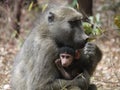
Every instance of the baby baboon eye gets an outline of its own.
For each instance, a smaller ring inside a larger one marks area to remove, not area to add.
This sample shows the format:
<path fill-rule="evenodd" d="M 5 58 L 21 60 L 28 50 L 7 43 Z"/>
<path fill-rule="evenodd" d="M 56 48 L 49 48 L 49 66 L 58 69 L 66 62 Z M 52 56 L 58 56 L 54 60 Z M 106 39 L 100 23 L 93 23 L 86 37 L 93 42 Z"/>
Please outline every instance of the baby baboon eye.
<path fill-rule="evenodd" d="M 48 20 L 49 22 L 53 22 L 54 21 L 54 17 L 55 17 L 54 13 L 50 12 L 49 13 Z"/>
<path fill-rule="evenodd" d="M 69 59 L 70 57 L 71 56 L 66 56 L 66 59 Z"/>
<path fill-rule="evenodd" d="M 61 55 L 62 58 L 65 58 L 65 55 Z"/>

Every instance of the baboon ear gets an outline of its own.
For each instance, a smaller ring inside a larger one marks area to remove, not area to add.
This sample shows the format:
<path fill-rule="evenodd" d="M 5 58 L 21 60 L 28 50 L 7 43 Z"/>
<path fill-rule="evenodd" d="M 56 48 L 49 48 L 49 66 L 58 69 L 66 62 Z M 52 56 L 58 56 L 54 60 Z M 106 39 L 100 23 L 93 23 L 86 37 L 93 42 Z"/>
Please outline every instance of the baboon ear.
<path fill-rule="evenodd" d="M 55 17 L 54 13 L 50 12 L 49 11 L 48 20 L 49 22 L 53 22 Z"/>

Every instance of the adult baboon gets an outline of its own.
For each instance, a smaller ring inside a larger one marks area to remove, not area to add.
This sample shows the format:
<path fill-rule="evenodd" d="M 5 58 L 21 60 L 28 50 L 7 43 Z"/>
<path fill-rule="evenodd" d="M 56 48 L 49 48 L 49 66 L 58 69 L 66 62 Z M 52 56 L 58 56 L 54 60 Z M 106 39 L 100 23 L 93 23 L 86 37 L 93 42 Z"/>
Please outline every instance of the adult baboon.
<path fill-rule="evenodd" d="M 12 83 L 11 81 L 12 86 L 12 90 L 59 90 L 67 84 L 67 85 L 71 85 L 80 88 L 77 90 L 85 90 L 89 87 L 86 87 L 89 85 L 89 79 L 90 77 L 88 72 L 83 72 L 83 74 L 84 78 L 80 77 L 76 78 L 78 79 L 68 80 L 60 79 L 60 75 L 55 64 L 54 63 L 57 58 L 58 54 L 58 49 L 61 47 L 65 46 L 69 46 L 75 49 L 79 49 L 84 47 L 88 38 L 88 37 L 84 32 L 81 23 L 81 19 L 82 15 L 78 12 L 72 8 L 63 6 L 62 6 L 58 8 L 54 8 L 50 10 L 43 15 L 41 23 L 38 24 L 32 31 L 29 36 L 24 43 L 21 49 L 15 60 L 15 61 L 12 74 Z M 98 55 L 96 52 L 96 46 L 95 48 L 93 60 L 98 60 L 102 57 L 98 57 Z M 83 58 L 87 58 L 87 60 L 89 60 L 88 56 L 91 55 L 85 48 L 84 50 L 87 55 L 84 55 Z"/>

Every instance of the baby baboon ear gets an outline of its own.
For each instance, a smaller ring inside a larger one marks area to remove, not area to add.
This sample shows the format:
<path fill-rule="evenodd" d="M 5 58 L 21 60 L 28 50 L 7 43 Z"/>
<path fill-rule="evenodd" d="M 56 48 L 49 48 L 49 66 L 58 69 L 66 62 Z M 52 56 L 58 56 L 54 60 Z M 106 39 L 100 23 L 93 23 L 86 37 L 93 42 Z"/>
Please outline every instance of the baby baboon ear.
<path fill-rule="evenodd" d="M 48 20 L 49 22 L 53 22 L 55 17 L 54 13 L 50 12 L 49 11 Z"/>

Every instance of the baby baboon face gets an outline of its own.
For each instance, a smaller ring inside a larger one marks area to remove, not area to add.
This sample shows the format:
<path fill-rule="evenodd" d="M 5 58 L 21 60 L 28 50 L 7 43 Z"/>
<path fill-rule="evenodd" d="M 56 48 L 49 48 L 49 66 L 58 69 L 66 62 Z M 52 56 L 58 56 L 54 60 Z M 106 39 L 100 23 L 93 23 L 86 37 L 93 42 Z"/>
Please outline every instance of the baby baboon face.
<path fill-rule="evenodd" d="M 55 39 L 53 40 L 56 40 L 57 44 L 63 46 L 68 46 L 78 49 L 76 48 L 80 48 L 84 47 L 85 44 L 88 38 L 88 37 L 84 32 L 83 28 L 82 27 L 81 21 L 82 17 L 81 13 L 78 12 L 72 8 L 68 7 L 61 7 L 61 8 L 54 10 L 49 11 L 48 14 L 47 18 L 48 22 L 48 27 L 49 25 L 48 29 L 49 27 L 51 37 Z"/>

